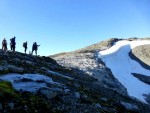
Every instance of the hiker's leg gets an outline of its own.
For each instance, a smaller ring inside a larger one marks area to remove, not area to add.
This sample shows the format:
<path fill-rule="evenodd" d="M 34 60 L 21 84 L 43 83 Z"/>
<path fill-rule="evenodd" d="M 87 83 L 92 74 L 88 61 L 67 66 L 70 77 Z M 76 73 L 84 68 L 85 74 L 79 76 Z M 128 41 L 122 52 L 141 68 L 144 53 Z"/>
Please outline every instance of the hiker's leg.
<path fill-rule="evenodd" d="M 32 48 L 32 54 L 33 56 L 33 51 L 34 51 Z"/>
<path fill-rule="evenodd" d="M 14 53 L 15 51 L 15 45 L 14 47 Z"/>
<path fill-rule="evenodd" d="M 11 51 L 13 51 L 13 46 L 11 44 Z"/>
<path fill-rule="evenodd" d="M 25 53 L 26 55 L 27 48 L 25 48 Z"/>
<path fill-rule="evenodd" d="M 37 57 L 37 50 L 35 50 L 36 55 Z"/>
<path fill-rule="evenodd" d="M 6 46 L 6 52 L 7 50 L 7 44 Z"/>
<path fill-rule="evenodd" d="M 15 44 L 13 47 L 13 52 L 15 52 Z"/>

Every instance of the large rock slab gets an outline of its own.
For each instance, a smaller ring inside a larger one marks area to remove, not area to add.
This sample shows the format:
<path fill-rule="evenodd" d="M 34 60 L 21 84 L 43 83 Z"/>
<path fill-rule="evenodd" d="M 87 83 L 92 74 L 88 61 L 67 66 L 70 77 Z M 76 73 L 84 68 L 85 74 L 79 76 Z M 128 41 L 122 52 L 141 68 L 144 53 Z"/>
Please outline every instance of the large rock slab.
<path fill-rule="evenodd" d="M 131 58 L 135 59 L 137 61 L 144 67 L 148 69 L 150 69 L 150 45 L 141 45 L 143 46 L 139 46 L 133 49 L 130 53 Z"/>

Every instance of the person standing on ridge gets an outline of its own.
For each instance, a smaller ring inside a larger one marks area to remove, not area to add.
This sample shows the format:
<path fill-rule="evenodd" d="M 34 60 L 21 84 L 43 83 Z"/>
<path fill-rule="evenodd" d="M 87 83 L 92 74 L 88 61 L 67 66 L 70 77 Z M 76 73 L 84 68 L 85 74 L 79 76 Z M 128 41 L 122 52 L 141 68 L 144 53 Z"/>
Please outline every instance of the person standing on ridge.
<path fill-rule="evenodd" d="M 11 37 L 10 42 L 10 46 L 11 52 L 13 50 L 12 39 Z"/>
<path fill-rule="evenodd" d="M 7 49 L 7 42 L 5 38 L 4 38 L 2 42 L 2 50 L 6 51 Z"/>
<path fill-rule="evenodd" d="M 37 52 L 39 46 L 41 46 L 36 44 L 38 43 L 34 42 L 32 48 L 32 55 L 34 50 L 37 57 Z"/>
<path fill-rule="evenodd" d="M 26 55 L 27 47 L 27 41 L 23 43 L 23 46 L 25 50 L 24 51 Z"/>
<path fill-rule="evenodd" d="M 11 43 L 10 42 L 11 50 L 13 50 L 14 53 L 15 51 L 16 42 L 15 41 L 16 37 L 14 35 L 14 38 L 10 39 Z"/>

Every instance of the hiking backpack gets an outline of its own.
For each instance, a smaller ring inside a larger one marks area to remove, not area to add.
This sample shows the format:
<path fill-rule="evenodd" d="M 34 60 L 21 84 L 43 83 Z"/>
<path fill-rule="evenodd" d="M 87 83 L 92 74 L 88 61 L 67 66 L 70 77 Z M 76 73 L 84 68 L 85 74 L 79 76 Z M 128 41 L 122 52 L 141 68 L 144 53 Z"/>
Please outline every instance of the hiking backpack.
<path fill-rule="evenodd" d="M 23 47 L 25 47 L 25 41 L 23 44 Z"/>
<path fill-rule="evenodd" d="M 2 44 L 5 45 L 7 44 L 6 40 L 3 40 Z"/>

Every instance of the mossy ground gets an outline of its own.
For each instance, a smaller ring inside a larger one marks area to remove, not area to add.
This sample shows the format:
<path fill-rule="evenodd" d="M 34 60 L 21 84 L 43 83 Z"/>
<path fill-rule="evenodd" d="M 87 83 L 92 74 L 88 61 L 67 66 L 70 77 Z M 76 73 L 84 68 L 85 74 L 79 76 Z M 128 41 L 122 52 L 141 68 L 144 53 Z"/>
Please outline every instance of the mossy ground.
<path fill-rule="evenodd" d="M 21 93 L 13 89 L 12 84 L 10 82 L 2 81 L 0 83 L 0 104 L 2 108 L 0 110 L 1 113 L 5 112 L 8 113 L 49 113 L 49 111 L 44 111 L 46 110 L 50 110 L 51 108 L 50 102 L 49 104 L 45 99 L 41 97 L 28 92 L 25 92 Z M 12 103 L 13 108 L 12 109 L 9 105 L 9 103 Z"/>

